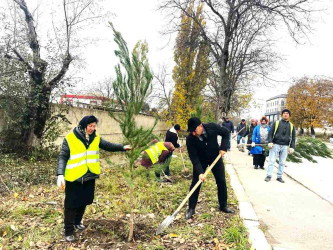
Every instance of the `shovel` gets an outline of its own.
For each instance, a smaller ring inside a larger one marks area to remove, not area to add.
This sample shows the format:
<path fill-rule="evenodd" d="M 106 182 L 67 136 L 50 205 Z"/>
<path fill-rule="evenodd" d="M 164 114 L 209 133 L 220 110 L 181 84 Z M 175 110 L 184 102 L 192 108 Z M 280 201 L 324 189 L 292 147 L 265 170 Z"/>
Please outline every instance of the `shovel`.
<path fill-rule="evenodd" d="M 189 170 L 186 168 L 183 156 L 181 149 L 180 150 L 180 154 L 182 159 L 183 167 L 183 173 L 184 173 L 183 177 L 189 177 L 190 173 L 189 175 Z"/>
<path fill-rule="evenodd" d="M 202 182 L 200 179 L 199 180 L 194 187 L 193 187 L 185 198 L 176 210 L 171 216 L 167 216 L 156 230 L 156 235 L 160 235 L 174 220 L 177 215 L 182 208 L 190 197 L 199 186 Z M 207 168 L 203 176 L 204 177 L 206 177 L 211 170 L 215 165 L 217 162 L 221 157 L 221 155 L 219 154 L 212 164 Z"/>

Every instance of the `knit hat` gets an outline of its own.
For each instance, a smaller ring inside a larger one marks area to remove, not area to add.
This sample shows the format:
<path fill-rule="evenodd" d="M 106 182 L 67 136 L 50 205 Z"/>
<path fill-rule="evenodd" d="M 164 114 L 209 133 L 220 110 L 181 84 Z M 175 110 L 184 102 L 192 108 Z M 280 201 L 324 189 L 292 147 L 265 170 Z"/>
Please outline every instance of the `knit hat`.
<path fill-rule="evenodd" d="M 283 115 L 284 112 L 288 112 L 290 117 L 291 115 L 291 113 L 289 109 L 283 109 L 281 113 Z"/>
<path fill-rule="evenodd" d="M 83 130 L 87 128 L 88 124 L 96 122 L 97 123 L 98 123 L 98 119 L 94 116 L 90 115 L 92 116 L 87 116 L 83 117 L 79 123 L 79 127 Z"/>
<path fill-rule="evenodd" d="M 177 131 L 182 129 L 181 128 L 179 124 L 175 124 L 177 125 L 174 125 L 174 129 Z"/>
<path fill-rule="evenodd" d="M 192 132 L 196 130 L 196 129 L 201 123 L 200 119 L 196 117 L 193 117 L 189 119 L 188 122 L 188 127 L 187 131 L 190 132 Z"/>

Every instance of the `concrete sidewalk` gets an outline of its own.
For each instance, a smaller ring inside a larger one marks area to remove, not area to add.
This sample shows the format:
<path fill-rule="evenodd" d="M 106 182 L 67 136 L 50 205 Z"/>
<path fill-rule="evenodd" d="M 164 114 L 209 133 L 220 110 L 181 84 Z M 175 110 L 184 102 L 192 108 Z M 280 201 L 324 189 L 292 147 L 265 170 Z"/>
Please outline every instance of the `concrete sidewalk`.
<path fill-rule="evenodd" d="M 228 169 L 230 166 L 227 167 L 229 174 L 234 170 L 240 181 L 244 190 L 243 198 L 241 196 L 240 206 L 247 206 L 246 201 L 249 201 L 254 209 L 253 217 L 255 222 L 257 217 L 260 224 L 259 228 L 263 231 L 269 244 L 275 249 L 333 249 L 333 206 L 328 202 L 313 192 L 307 189 L 305 184 L 302 185 L 285 175 L 283 177 L 286 183 L 282 184 L 276 180 L 276 170 L 275 168 L 271 182 L 264 182 L 267 170 L 253 169 L 252 161 L 252 157 L 243 152 L 238 151 L 234 146 L 231 152 L 228 153 L 233 169 Z"/>

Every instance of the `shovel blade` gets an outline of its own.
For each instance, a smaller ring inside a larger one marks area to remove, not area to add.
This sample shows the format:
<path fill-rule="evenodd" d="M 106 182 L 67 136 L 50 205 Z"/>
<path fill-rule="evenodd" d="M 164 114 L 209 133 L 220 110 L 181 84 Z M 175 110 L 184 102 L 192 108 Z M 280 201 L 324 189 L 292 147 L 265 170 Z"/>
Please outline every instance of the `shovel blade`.
<path fill-rule="evenodd" d="M 167 216 L 160 225 L 157 229 L 156 231 L 156 235 L 160 235 L 173 221 L 174 220 L 174 216 L 172 214 L 171 216 Z"/>

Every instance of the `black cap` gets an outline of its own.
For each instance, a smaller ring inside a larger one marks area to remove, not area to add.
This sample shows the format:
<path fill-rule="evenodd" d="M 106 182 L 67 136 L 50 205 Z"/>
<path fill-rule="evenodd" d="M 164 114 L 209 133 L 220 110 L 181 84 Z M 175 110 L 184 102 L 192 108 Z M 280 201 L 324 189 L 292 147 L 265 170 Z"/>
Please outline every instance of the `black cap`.
<path fill-rule="evenodd" d="M 179 124 L 175 124 L 177 125 L 174 125 L 174 129 L 178 131 L 178 130 L 182 129 L 181 128 Z"/>
<path fill-rule="evenodd" d="M 288 112 L 290 117 L 291 115 L 291 113 L 289 109 L 283 109 L 281 113 L 283 115 L 284 112 Z"/>
<path fill-rule="evenodd" d="M 83 117 L 79 123 L 79 127 L 82 129 L 86 129 L 88 124 L 96 122 L 97 123 L 98 123 L 98 119 L 94 116 L 87 116 Z"/>
<path fill-rule="evenodd" d="M 196 131 L 195 130 L 201 123 L 200 119 L 196 117 L 193 117 L 189 119 L 188 122 L 188 127 L 187 131 L 190 132 Z"/>

